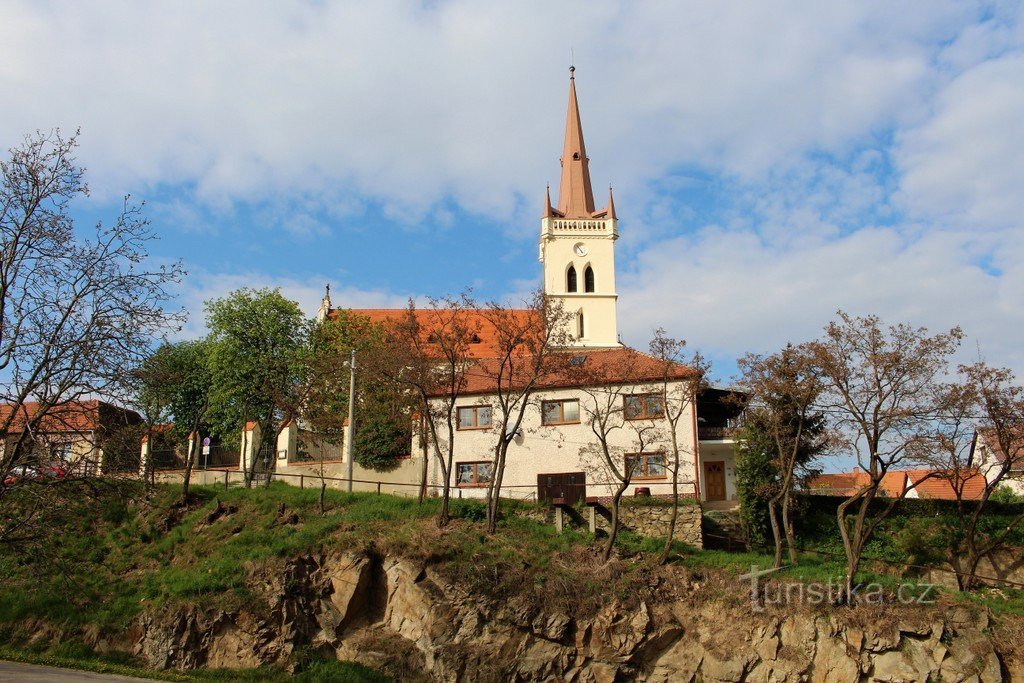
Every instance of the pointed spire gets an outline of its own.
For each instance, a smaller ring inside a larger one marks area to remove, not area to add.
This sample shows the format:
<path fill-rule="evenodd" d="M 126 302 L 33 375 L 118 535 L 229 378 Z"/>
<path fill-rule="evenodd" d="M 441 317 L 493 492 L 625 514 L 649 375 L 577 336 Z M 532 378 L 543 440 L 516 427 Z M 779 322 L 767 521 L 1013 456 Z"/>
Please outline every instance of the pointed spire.
<path fill-rule="evenodd" d="M 571 66 L 569 99 L 564 147 L 561 161 L 562 171 L 559 193 L 558 210 L 567 218 L 591 217 L 594 212 L 594 203 L 588 164 L 576 94 L 574 79 L 575 66 Z"/>
<path fill-rule="evenodd" d="M 547 185 L 546 189 L 545 200 L 545 206 L 543 216 L 544 218 L 553 217 L 553 211 L 551 203 L 550 192 L 550 185 Z"/>
<path fill-rule="evenodd" d="M 612 187 L 613 186 L 609 185 L 609 197 L 608 204 L 606 210 L 606 217 L 610 219 L 616 219 L 615 209 L 614 204 Z"/>

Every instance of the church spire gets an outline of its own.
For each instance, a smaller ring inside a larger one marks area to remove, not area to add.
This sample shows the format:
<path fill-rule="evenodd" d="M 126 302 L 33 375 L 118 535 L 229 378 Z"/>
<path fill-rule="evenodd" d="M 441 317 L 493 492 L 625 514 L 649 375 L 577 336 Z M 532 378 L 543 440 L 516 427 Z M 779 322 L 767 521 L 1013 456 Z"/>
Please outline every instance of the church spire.
<path fill-rule="evenodd" d="M 551 217 L 554 215 L 551 203 L 550 192 L 550 186 L 548 185 L 546 189 L 545 198 L 545 206 L 543 216 L 545 218 Z"/>
<path fill-rule="evenodd" d="M 584 142 L 574 80 L 575 66 L 570 66 L 570 82 L 569 99 L 564 147 L 561 161 L 562 171 L 559 192 L 558 211 L 567 218 L 590 218 L 594 212 L 594 202 L 587 157 Z"/>

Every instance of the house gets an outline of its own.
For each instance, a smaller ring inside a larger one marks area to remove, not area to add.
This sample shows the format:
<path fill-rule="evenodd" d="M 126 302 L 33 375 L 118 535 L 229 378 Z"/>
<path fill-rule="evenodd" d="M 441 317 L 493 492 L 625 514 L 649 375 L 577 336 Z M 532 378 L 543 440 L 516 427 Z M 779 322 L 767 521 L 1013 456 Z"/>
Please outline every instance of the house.
<path fill-rule="evenodd" d="M 1009 487 L 1015 494 L 1024 495 L 1024 436 L 1020 436 L 1009 443 L 1010 451 L 1009 455 L 1000 443 L 996 433 L 992 430 L 981 429 L 975 432 L 971 447 L 970 460 L 987 481 L 991 482 L 1003 468 L 1009 458 L 1011 464 L 999 485 Z"/>
<path fill-rule="evenodd" d="M 724 505 L 736 500 L 731 432 L 741 408 L 724 401 L 733 392 L 717 389 L 705 390 L 696 401 L 686 396 L 695 371 L 681 364 L 670 367 L 666 386 L 658 383 L 667 373 L 652 357 L 621 345 L 618 334 L 615 247 L 620 229 L 611 188 L 604 208 L 596 207 L 577 97 L 574 70 L 570 69 L 569 94 L 557 203 L 552 203 L 550 189 L 545 193 L 539 236 L 539 259 L 543 266 L 543 291 L 566 312 L 560 337 L 568 340 L 560 352 L 579 372 L 555 372 L 540 381 L 509 453 L 501 491 L 502 496 L 535 499 L 572 496 L 603 497 L 611 494 L 615 478 L 596 449 L 597 441 L 585 417 L 599 401 L 612 397 L 622 405 L 616 412 L 617 423 L 609 441 L 617 469 L 630 468 L 636 473 L 627 494 L 669 495 L 675 483 L 683 494 Z M 458 424 L 454 439 L 455 461 L 450 481 L 461 497 L 483 496 L 492 476 L 490 463 L 497 440 L 496 394 L 481 372 L 470 372 L 471 380 L 456 405 Z M 385 490 L 398 491 L 418 483 L 425 466 L 430 484 L 439 487 L 444 479 L 437 462 L 412 444 L 409 457 L 393 471 L 384 474 L 353 467 L 356 479 L 384 480 Z M 278 440 L 278 473 L 310 475 L 317 467 L 292 456 L 301 438 L 301 424 L 284 428 Z M 469 355 L 483 369 L 496 353 L 494 330 L 479 311 L 466 311 L 471 327 L 479 330 Z M 327 460 L 335 477 L 344 471 L 344 443 L 323 448 L 319 468 Z M 405 316 L 404 309 L 345 309 L 381 324 Z M 683 414 L 673 431 L 664 416 L 664 401 L 682 401 Z M 322 321 L 339 316 L 327 290 L 316 317 Z M 679 445 L 681 465 L 672 477 L 669 465 L 672 441 Z M 512 315 L 530 315 L 522 309 Z"/>
<path fill-rule="evenodd" d="M 871 477 L 869 473 L 858 468 L 851 472 L 841 473 L 819 474 L 807 484 L 806 491 L 811 494 L 841 497 L 848 497 L 871 484 Z M 887 472 L 883 475 L 879 487 L 879 495 L 890 498 L 903 497 L 907 491 L 908 483 L 908 472 L 896 470 Z"/>
<path fill-rule="evenodd" d="M 888 498 L 931 499 L 956 500 L 958 488 L 963 500 L 976 500 L 981 498 L 986 484 L 984 477 L 975 470 L 963 471 L 959 475 L 950 471 L 931 469 L 888 470 L 882 477 L 879 495 Z M 858 469 L 847 473 L 822 474 L 813 478 L 805 488 L 809 494 L 848 497 L 871 484 L 869 472 Z"/>
<path fill-rule="evenodd" d="M 930 469 L 913 469 L 905 471 L 908 477 L 908 486 L 913 486 L 906 495 L 910 498 L 952 500 L 980 500 L 984 493 L 987 483 L 984 477 L 976 470 L 966 470 L 958 472 Z"/>
<path fill-rule="evenodd" d="M 130 428 L 141 423 L 142 419 L 137 413 L 100 400 L 68 402 L 51 407 L 40 416 L 40 404 L 30 401 L 17 408 L 12 404 L 0 405 L 0 422 L 9 426 L 0 443 L 4 453 L 10 453 L 20 439 L 31 446 L 23 451 L 14 465 L 15 475 L 19 468 L 47 468 L 51 471 L 85 476 L 106 473 L 133 471 L 138 470 L 138 449 L 134 440 L 136 435 Z"/>

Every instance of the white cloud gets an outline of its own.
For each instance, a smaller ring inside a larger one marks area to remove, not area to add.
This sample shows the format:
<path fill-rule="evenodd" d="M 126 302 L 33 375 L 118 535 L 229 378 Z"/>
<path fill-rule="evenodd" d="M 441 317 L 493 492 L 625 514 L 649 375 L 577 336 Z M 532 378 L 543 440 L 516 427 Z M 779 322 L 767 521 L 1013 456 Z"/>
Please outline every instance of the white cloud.
<path fill-rule="evenodd" d="M 373 204 L 398 221 L 454 223 L 453 206 L 522 228 L 535 225 L 545 181 L 557 181 L 569 46 L 575 48 L 579 91 L 597 195 L 612 180 L 623 229 L 619 252 L 621 326 L 637 344 L 658 324 L 724 355 L 764 349 L 816 334 L 837 308 L 942 327 L 960 323 L 996 362 L 1024 369 L 1018 342 L 1024 323 L 1024 225 L 1024 25 L 1020 3 L 963 3 L 950 0 L 639 4 L 611 2 L 407 3 L 38 3 L 26 1 L 0 4 L 0 90 L 11 105 L 0 108 L 0 145 L 11 146 L 26 130 L 83 126 L 81 156 L 95 190 L 116 197 L 127 188 L 186 186 L 201 208 L 173 202 L 158 209 L 185 227 L 200 231 L 203 211 L 228 212 L 240 200 L 263 207 L 256 220 L 275 223 L 299 239 L 321 235 L 332 218 L 352 216 Z M 252 273 L 193 275 L 184 292 L 201 325 L 201 301 L 241 286 L 279 285 L 312 313 L 327 277 L 275 278 Z M 402 305 L 405 297 L 355 288 L 335 292 L 358 305 Z"/>
<path fill-rule="evenodd" d="M 260 272 L 214 273 L 198 270 L 190 273 L 180 287 L 180 302 L 190 317 L 180 336 L 191 338 L 200 336 L 206 332 L 204 306 L 207 301 L 225 296 L 235 290 L 242 288 L 279 288 L 283 296 L 297 302 L 306 315 L 313 317 L 325 293 L 324 284 L 332 281 L 331 277 L 321 275 L 304 277 L 300 279 L 268 275 Z M 409 296 L 381 290 L 366 290 L 353 285 L 337 285 L 337 278 L 333 278 L 331 297 L 333 308 L 380 308 L 403 307 L 407 302 Z"/>
<path fill-rule="evenodd" d="M 628 342 L 642 345 L 654 327 L 663 326 L 676 336 L 687 338 L 695 347 L 735 357 L 748 351 L 770 352 L 790 341 L 798 342 L 818 336 L 838 308 L 858 315 L 878 313 L 891 322 L 906 321 L 939 331 L 960 324 L 971 338 L 963 358 L 976 353 L 975 342 L 992 362 L 1024 369 L 1024 354 L 1019 345 L 1019 331 L 1024 328 L 1024 312 L 1019 303 L 1019 285 L 1024 284 L 1024 235 L 1002 243 L 1014 263 L 1003 263 L 1009 270 L 999 278 L 974 263 L 998 241 L 968 232 L 935 232 L 908 240 L 890 228 L 868 228 L 829 242 L 781 248 L 749 231 L 733 232 L 711 229 L 692 237 L 663 242 L 639 254 L 634 271 L 620 276 L 620 325 Z"/>
<path fill-rule="evenodd" d="M 1024 212 L 1024 115 L 1024 55 L 1018 52 L 979 64 L 960 75 L 941 91 L 936 99 L 934 114 L 920 125 L 907 130 L 901 135 L 897 149 L 897 159 L 904 175 L 900 198 L 914 214 L 951 223 L 987 228 L 1021 227 Z"/>
<path fill-rule="evenodd" d="M 575 48 L 580 67 L 578 81 L 598 186 L 610 178 L 628 194 L 679 163 L 702 164 L 747 176 L 778 166 L 809 148 L 845 149 L 856 136 L 920 108 L 918 94 L 929 85 L 932 42 L 952 35 L 970 11 L 941 1 L 895 6 L 890 3 L 695 3 L 670 7 L 612 3 L 480 3 L 460 0 L 417 7 L 398 3 L 5 3 L 0 11 L 0 40 L 7 56 L 0 80 L 6 99 L 19 105 L 0 110 L 0 129 L 10 134 L 50 125 L 84 126 L 82 154 L 97 189 L 118 193 L 125 185 L 190 182 L 207 203 L 346 188 L 380 199 L 393 214 L 416 220 L 447 195 L 474 212 L 508 215 L 523 196 L 532 210 L 546 179 L 556 179 L 569 43 Z"/>

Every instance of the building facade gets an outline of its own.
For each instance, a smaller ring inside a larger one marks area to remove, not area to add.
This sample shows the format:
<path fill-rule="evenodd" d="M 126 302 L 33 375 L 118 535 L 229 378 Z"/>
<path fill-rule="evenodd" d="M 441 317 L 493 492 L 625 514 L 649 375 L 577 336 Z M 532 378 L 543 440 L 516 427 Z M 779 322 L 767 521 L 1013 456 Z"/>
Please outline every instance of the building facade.
<path fill-rule="evenodd" d="M 731 424 L 738 410 L 721 399 L 725 392 L 704 391 L 698 399 L 692 393 L 692 369 L 679 365 L 653 372 L 654 358 L 622 346 L 618 336 L 615 248 L 619 228 L 611 187 L 605 208 L 596 208 L 574 77 L 571 68 L 565 133 L 561 159 L 561 181 L 555 205 L 547 189 L 540 224 L 539 258 L 543 265 L 543 290 L 549 298 L 562 304 L 565 346 L 558 352 L 571 355 L 580 370 L 577 381 L 543 381 L 532 395 L 521 426 L 510 445 L 502 483 L 502 496 L 527 499 L 563 498 L 555 493 L 573 492 L 573 497 L 602 498 L 610 495 L 628 467 L 633 477 L 628 494 L 669 495 L 675 482 L 681 494 L 728 505 L 735 500 Z M 454 438 L 455 459 L 450 482 L 460 497 L 484 496 L 493 474 L 490 470 L 499 438 L 496 394 L 487 387 L 475 387 L 463 393 L 455 407 L 459 425 Z M 409 462 L 401 465 L 402 476 L 421 476 L 424 458 L 431 487 L 440 487 L 445 479 L 440 464 L 413 439 Z M 479 333 L 469 354 L 475 362 L 483 362 L 495 353 L 496 332 L 479 311 L 465 311 Z M 596 410 L 616 404 L 606 457 L 591 424 Z M 376 323 L 386 324 L 406 314 L 404 309 L 345 309 Z M 280 440 L 278 470 L 312 467 L 290 462 L 287 438 Z M 316 317 L 320 320 L 336 319 L 341 312 L 332 306 L 328 289 Z M 604 372 L 596 384 L 587 368 L 621 361 L 622 372 Z M 344 471 L 344 445 L 339 445 L 334 470 Z M 665 416 L 666 409 L 680 413 L 671 423 Z M 649 371 L 637 374 L 638 363 Z M 672 467 L 679 452 L 679 468 Z M 512 314 L 530 315 L 525 309 Z"/>

